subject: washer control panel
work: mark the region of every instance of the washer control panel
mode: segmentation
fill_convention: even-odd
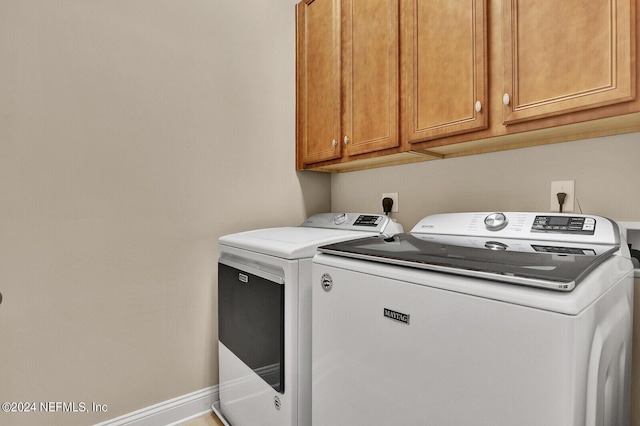
[[[461,212],[430,215],[424,218],[414,226],[410,233],[421,234],[433,234],[457,236],[482,237],[492,242],[505,242],[501,239],[522,239],[542,241],[559,241],[586,244],[620,244],[620,232],[616,222],[601,216],[572,213],[568,214],[540,212]]]
[[[531,229],[532,232],[559,233],[565,233],[587,235],[592,235],[595,233],[596,219],[591,217],[563,216],[539,215],[536,216]]]

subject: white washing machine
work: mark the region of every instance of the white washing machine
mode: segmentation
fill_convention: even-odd
[[[271,425],[276,426],[311,425],[311,265],[318,246],[344,240],[376,235],[390,236],[403,231],[402,227],[384,215],[366,214],[327,213],[312,216],[300,226],[256,230],[224,236],[219,239],[220,254],[218,267],[219,385],[220,404],[213,407],[217,415],[233,426]]]
[[[313,262],[313,301],[312,368],[313,424],[317,426],[361,425],[534,426],[620,426],[629,424],[633,271],[626,244],[622,244],[617,225],[603,216],[532,213],[463,213],[428,216],[419,222],[412,231],[392,238],[376,237],[322,246]]]

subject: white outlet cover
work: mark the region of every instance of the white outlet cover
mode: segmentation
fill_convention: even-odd
[[[397,192],[395,193],[383,193],[380,199],[381,203],[383,199],[388,197],[389,198],[393,199],[393,204],[391,212],[395,213],[399,212],[399,201],[398,194]],[[382,210],[382,206],[380,203],[380,207]]]
[[[550,200],[550,212],[559,212],[559,205],[557,195],[558,193],[563,192],[567,194],[563,208],[563,213],[568,212],[575,212],[575,180],[567,180],[563,181],[551,181]]]

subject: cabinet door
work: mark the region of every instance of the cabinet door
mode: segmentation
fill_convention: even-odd
[[[635,97],[635,0],[538,0],[534,1],[504,0],[503,5],[504,80],[504,120],[505,124],[551,116],[631,100]]]
[[[399,17],[397,0],[343,0],[342,23],[342,31],[343,47],[342,51],[343,105],[343,138],[348,155],[358,154],[398,146],[399,142],[399,107],[398,103],[399,91]]]
[[[334,159],[341,157],[340,130],[340,0],[305,0],[296,5],[297,17],[297,120],[298,168],[305,164]]]
[[[486,0],[406,0],[404,4],[403,32],[404,84],[404,103],[403,118],[407,140],[415,142],[486,128],[488,124],[487,87]]]

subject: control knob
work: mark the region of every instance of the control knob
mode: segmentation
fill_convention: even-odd
[[[493,213],[489,215],[484,219],[484,222],[487,230],[494,231],[498,231],[506,227],[508,223],[507,217],[502,213]]]
[[[346,213],[339,213],[335,215],[333,219],[335,225],[340,225],[346,222],[348,217]]]

